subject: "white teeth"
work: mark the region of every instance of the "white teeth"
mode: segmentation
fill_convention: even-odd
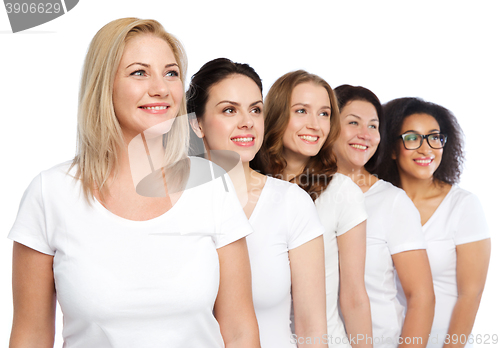
[[[235,138],[231,139],[232,141],[241,142],[250,142],[254,139],[251,137],[248,137],[244,138]]]
[[[167,106],[155,106],[153,107],[142,107],[143,109],[152,110],[162,110],[167,109]]]
[[[365,146],[356,144],[351,144],[350,146],[355,148],[358,149],[365,150],[369,147]]]
[[[307,141],[314,142],[318,140],[319,138],[318,136],[314,136],[302,135],[303,136],[298,136],[302,139]]]
[[[432,160],[430,159],[428,160],[415,160],[415,162],[422,164],[428,164],[432,162]]]

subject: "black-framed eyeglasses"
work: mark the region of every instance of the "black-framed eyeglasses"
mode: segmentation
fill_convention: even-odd
[[[413,133],[406,133],[399,136],[403,140],[403,144],[406,150],[415,150],[421,147],[423,143],[424,139],[426,139],[429,146],[434,149],[441,149],[445,146],[447,139],[447,135],[440,133],[432,133],[425,135]]]

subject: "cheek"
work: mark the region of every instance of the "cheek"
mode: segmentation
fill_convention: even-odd
[[[181,81],[177,81],[171,86],[170,91],[170,92],[175,103],[177,107],[180,107],[184,93],[183,86]]]
[[[290,148],[292,145],[293,138],[296,132],[296,130],[295,132],[296,126],[292,120],[291,120],[288,125],[283,135],[283,146],[286,148]]]

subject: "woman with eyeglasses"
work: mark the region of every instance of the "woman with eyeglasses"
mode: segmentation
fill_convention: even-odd
[[[422,232],[419,213],[404,191],[371,174],[379,153],[378,149],[381,138],[385,136],[378,128],[384,117],[379,99],[372,91],[360,86],[343,85],[335,88],[340,112],[340,135],[334,145],[334,151],[337,158],[338,172],[350,177],[363,190],[368,215],[366,232],[367,238],[365,277],[365,283],[370,302],[374,343],[374,348],[393,348],[411,341],[413,346],[426,347],[434,313],[434,298],[431,271],[425,248],[426,244]],[[404,307],[397,298],[396,270],[408,305],[408,310],[404,319]]]
[[[472,329],[484,286],[490,258],[490,239],[484,213],[478,198],[473,194],[457,186],[460,176],[464,157],[463,152],[463,136],[462,131],[454,115],[444,107],[416,98],[400,98],[391,101],[384,105],[385,122],[381,125],[386,135],[381,142],[381,159],[376,170],[379,177],[403,189],[411,199],[420,213],[433,280],[436,301],[434,319],[427,347],[459,347],[470,346],[468,339]]]

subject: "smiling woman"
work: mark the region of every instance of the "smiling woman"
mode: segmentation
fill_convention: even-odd
[[[195,132],[203,138],[208,156],[215,158],[212,154],[218,151],[230,151],[238,154],[244,171],[230,170],[229,175],[241,184],[240,201],[255,232],[247,238],[252,274],[252,289],[262,348],[292,347],[292,333],[290,327],[290,316],[291,298],[293,294],[298,342],[313,337],[322,338],[326,331],[323,245],[322,236],[323,230],[312,201],[308,195],[296,185],[274,178],[265,176],[249,168],[249,163],[260,149],[264,136],[264,125],[261,81],[256,72],[247,64],[235,63],[223,57],[206,63],[193,77],[188,92],[188,111],[196,113],[198,123],[193,123]],[[316,347],[321,344],[317,343],[308,347]]]
[[[350,347],[346,333],[352,337],[361,337],[366,338],[357,342],[357,347],[371,347],[371,329],[370,306],[364,283],[364,275],[366,240],[366,214],[361,191],[347,176],[337,173],[337,162],[332,149],[340,131],[337,101],[332,89],[324,79],[299,69],[284,75],[275,82],[266,97],[265,106],[265,125],[266,131],[263,146],[252,165],[266,174],[299,184],[314,200],[319,217],[325,229],[323,237],[325,258],[326,305],[329,342],[330,347]],[[340,315],[339,304],[344,317],[345,327]],[[297,329],[297,311],[295,323]]]
[[[419,212],[432,274],[436,302],[434,318],[428,344],[429,348],[452,347],[463,347],[466,343],[473,326],[486,279],[491,249],[488,228],[480,202],[475,195],[456,186],[460,177],[463,158],[463,134],[454,115],[444,107],[416,98],[400,98],[391,101],[384,105],[385,120],[382,126],[387,136],[383,138],[381,160],[376,170],[380,177],[402,188],[412,200]],[[459,340],[451,339],[458,336]]]
[[[17,218],[8,236],[14,241],[13,264],[14,316],[10,347],[53,346],[56,298],[64,315],[63,339],[65,347],[254,347],[258,347],[258,329],[252,303],[250,269],[245,236],[252,232],[228,177],[213,178],[203,185],[191,185],[199,169],[211,171],[207,160],[187,157],[188,125],[184,93],[185,59],[181,44],[156,21],[125,18],[110,22],[97,33],[89,47],[82,76],[78,125],[79,146],[74,160],[40,173],[31,183],[22,199]],[[139,152],[147,171],[161,171],[160,195],[142,196],[137,193],[134,179],[137,163],[132,160]],[[139,151],[133,146],[138,138],[144,147]]]

